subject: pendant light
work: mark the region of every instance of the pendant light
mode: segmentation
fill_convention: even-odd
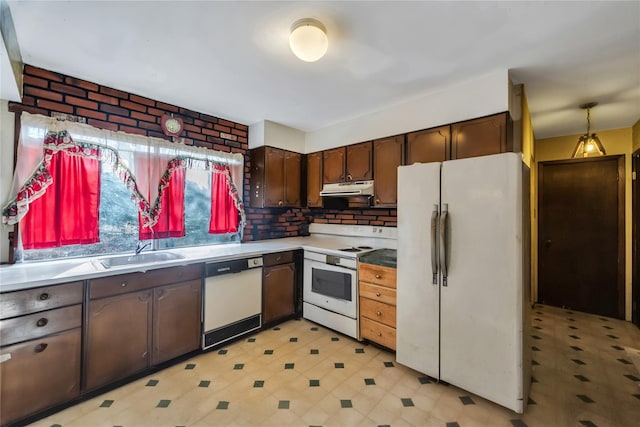
[[[590,134],[590,109],[599,104],[596,102],[591,102],[580,105],[580,109],[587,109],[587,129],[586,133],[580,136],[571,157],[574,158],[586,157],[600,155],[606,155],[606,151],[599,138],[595,133]]]
[[[289,40],[290,48],[297,57],[303,61],[308,62],[315,62],[324,56],[328,48],[328,39],[326,33],[326,29],[320,21],[310,18],[305,18],[297,21],[292,25]]]

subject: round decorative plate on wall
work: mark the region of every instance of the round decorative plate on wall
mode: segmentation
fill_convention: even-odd
[[[161,127],[164,134],[171,137],[178,137],[183,131],[184,126],[183,121],[180,117],[176,117],[168,115],[169,114],[164,114],[161,119]]]

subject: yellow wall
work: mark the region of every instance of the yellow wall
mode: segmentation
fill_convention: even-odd
[[[632,149],[634,152],[639,149],[640,149],[640,120],[638,120],[632,128]]]
[[[535,141],[530,112],[524,86],[522,89],[522,104],[521,108],[522,114],[522,146],[523,160],[530,168],[530,213],[531,227],[530,231],[531,259],[530,270],[531,301],[535,301],[537,294],[537,224],[536,209],[537,203],[536,198],[537,176],[537,169],[535,166]]]
[[[632,249],[631,233],[632,219],[632,201],[631,194],[632,182],[631,155],[633,151],[632,147],[639,142],[632,139],[632,128],[623,128],[596,132],[605,148],[608,155],[625,155],[625,161],[625,314],[626,319],[631,321]],[[569,159],[580,135],[565,136],[535,140],[535,162]],[[534,196],[537,206],[537,179],[536,177]],[[633,130],[640,126],[637,122]],[[534,291],[537,298],[537,285]],[[535,237],[537,243],[537,225]],[[537,271],[537,257],[535,270]]]

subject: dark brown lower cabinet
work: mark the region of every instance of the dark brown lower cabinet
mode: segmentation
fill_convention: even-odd
[[[267,324],[271,322],[295,314],[295,263],[291,263],[266,267],[265,266],[263,276],[263,323]]]
[[[150,357],[149,352],[151,336],[152,304],[152,290],[144,290],[90,301],[88,309],[88,322],[86,326],[85,389],[89,390],[106,385],[144,370],[150,366]]]
[[[74,329],[2,348],[1,352],[3,360],[0,364],[0,392],[2,397],[0,401],[0,424],[5,424],[25,417],[29,415],[72,399],[80,395],[80,376],[81,328]]]
[[[199,348],[201,336],[201,311],[202,307],[201,296],[202,280],[191,280],[193,281],[160,287],[153,290],[153,347],[152,364],[158,364],[193,351]]]

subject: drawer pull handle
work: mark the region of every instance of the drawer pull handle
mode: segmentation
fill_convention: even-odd
[[[49,299],[49,294],[47,293],[43,293],[39,296],[39,300],[44,301],[48,299]]]
[[[379,337],[383,336],[382,335],[381,332],[378,332],[377,335]]]
[[[377,311],[376,314],[377,316],[381,316],[383,314],[379,311]]]
[[[378,298],[379,297],[381,296],[380,292],[376,292],[375,294]]]
[[[41,343],[37,345],[34,350],[36,353],[40,353],[44,351],[48,346],[49,345],[45,343]]]
[[[48,323],[48,319],[46,318],[41,318],[36,322],[36,326],[39,327],[43,327],[47,325]]]
[[[276,259],[276,261],[280,261],[282,258],[282,256],[277,256]]]
[[[122,282],[121,285],[121,287],[126,287],[127,286],[127,282]]]
[[[381,279],[381,275],[380,274],[376,274],[375,277],[377,279]]]

